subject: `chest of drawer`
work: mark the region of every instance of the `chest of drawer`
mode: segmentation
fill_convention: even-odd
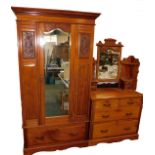
[[[107,99],[95,101],[94,101],[93,105],[94,103],[94,112],[98,112],[107,111],[119,109],[125,107],[129,108],[133,108],[140,107],[142,103],[142,98],[138,97],[140,98],[132,97],[134,98],[129,97],[131,98],[127,98],[111,99]]]
[[[142,98],[140,97],[129,97],[131,98],[126,98],[120,99],[119,106],[124,107],[136,107],[141,105],[142,103]]]
[[[95,112],[106,111],[118,108],[119,104],[119,99],[103,99],[105,100],[100,100],[94,101],[94,110]]]
[[[116,136],[120,135],[136,133],[137,132],[138,124],[138,120],[122,120],[120,121],[113,121],[102,123],[97,123],[93,124],[92,137],[93,138],[100,138],[105,137]]]
[[[71,141],[84,140],[86,136],[86,126],[85,124],[81,124],[81,125],[68,126],[56,127],[42,127],[27,129],[25,133],[26,141],[26,146],[40,145],[53,144],[67,142]]]
[[[92,118],[92,121],[95,122],[101,122],[115,120],[123,119],[136,118],[138,119],[140,114],[141,108],[140,106],[135,106],[137,107],[123,107],[110,110],[106,111],[98,112],[94,112],[94,114]]]

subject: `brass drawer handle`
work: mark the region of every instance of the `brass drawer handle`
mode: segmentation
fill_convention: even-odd
[[[35,137],[35,139],[40,141],[44,140],[44,136],[39,136],[41,137]]]
[[[109,115],[102,115],[102,118],[109,118]]]
[[[54,129],[46,131],[46,133],[47,135],[54,134],[59,132],[59,129]]]
[[[135,103],[132,101],[127,102],[128,105],[133,105]]]
[[[100,130],[101,133],[107,133],[108,132],[107,128],[106,130]]]
[[[70,136],[78,136],[78,132],[74,133],[69,133]]]
[[[114,110],[117,112],[121,112],[123,110],[119,109]]]
[[[131,112],[127,113],[126,112],[126,116],[132,116],[134,114]]]
[[[103,106],[106,107],[111,107],[111,104],[109,103],[104,103]]]
[[[125,131],[128,131],[132,129],[129,127],[124,128]]]

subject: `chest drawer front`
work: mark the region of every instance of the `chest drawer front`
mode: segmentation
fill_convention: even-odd
[[[85,125],[81,124],[83,125],[71,126],[67,126],[69,127],[64,126],[60,127],[51,127],[35,128],[27,130],[26,135],[26,145],[28,146],[39,145],[54,144],[66,142],[72,141],[83,140],[86,138],[86,125],[84,124]]]
[[[116,136],[120,135],[129,134],[136,133],[137,131],[138,124],[138,120],[129,120],[131,121],[125,120],[121,121],[114,121],[102,123],[97,123],[93,125],[92,139],[93,138],[100,138],[105,137]]]
[[[129,134],[136,133],[138,128],[138,120],[131,120],[133,121],[127,120],[122,120],[124,121],[120,121],[118,127],[117,126],[117,131],[118,135]]]
[[[107,122],[105,123],[97,124],[93,124],[93,129],[92,138],[96,138],[107,137],[115,135],[115,130],[113,130],[114,126],[115,126],[115,122],[110,122],[112,123]]]
[[[142,103],[142,98],[140,97],[131,97],[133,98],[128,98],[120,99],[120,101],[119,105],[122,107],[126,106],[127,107],[133,107],[140,106]]]
[[[92,121],[97,122],[116,120],[122,119],[135,118],[139,118],[139,116],[141,108],[140,105],[138,108],[138,106],[136,107],[129,107],[131,108],[127,107],[119,108],[107,111],[97,112],[94,113],[94,116]]]
[[[105,99],[103,100],[99,100],[95,101],[94,109],[96,112],[105,111],[117,108],[119,105],[119,99]]]
[[[130,97],[128,98],[112,99],[107,99],[94,101],[94,110],[95,112],[106,111],[115,109],[123,107],[129,107],[129,108],[140,106],[142,103],[142,98],[140,97]]]

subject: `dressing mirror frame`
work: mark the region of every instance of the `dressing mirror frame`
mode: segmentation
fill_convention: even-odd
[[[96,45],[97,47],[97,57],[96,72],[96,78],[97,82],[119,82],[120,76],[120,69],[121,65],[120,67],[122,49],[123,45],[122,46],[121,42],[116,43],[118,42],[116,42],[117,40],[111,38],[105,39],[103,44],[100,40]],[[109,50],[109,49],[114,51],[117,52],[118,52],[118,73],[116,78],[112,79],[99,79],[98,76],[99,71],[100,55],[102,50],[105,51]]]

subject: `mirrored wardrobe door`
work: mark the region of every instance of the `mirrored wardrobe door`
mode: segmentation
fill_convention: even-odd
[[[43,37],[43,51],[42,49],[44,62],[43,64],[44,76],[44,101],[45,109],[44,107],[45,112],[44,113],[45,117],[68,115],[70,106],[69,107],[70,85],[70,52],[71,40],[71,36],[70,32],[64,30],[58,27],[55,27],[47,32],[45,28],[44,31],[42,35]]]

